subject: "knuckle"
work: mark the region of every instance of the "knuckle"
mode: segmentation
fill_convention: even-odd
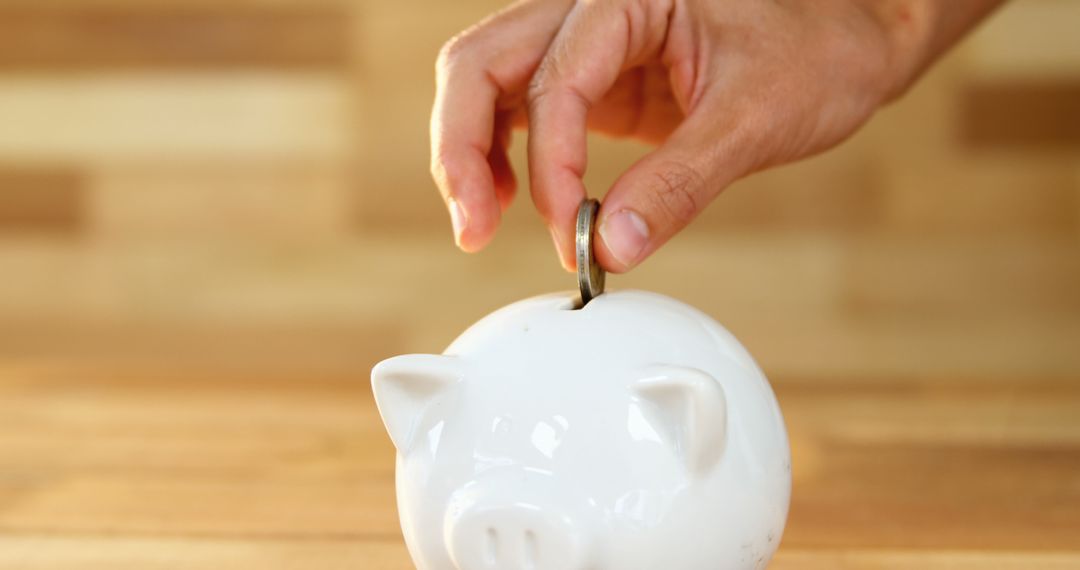
[[[569,63],[571,56],[569,52],[570,48],[568,41],[555,41],[550,47],[548,52],[542,59],[530,79],[527,92],[530,98],[538,98],[551,90],[554,86],[564,82],[568,77],[566,71],[572,67]]]
[[[581,105],[587,109],[591,108],[594,102],[580,85],[576,78],[567,75],[563,72],[565,57],[556,53],[551,53],[544,60],[530,81],[527,92],[526,100],[531,108],[535,108],[540,101],[550,94],[556,94],[573,98]]]
[[[471,30],[467,30],[456,35],[443,44],[438,53],[436,60],[436,70],[442,72],[446,71],[450,68],[457,62],[462,60],[464,54],[472,50],[472,47],[475,42],[475,35]]]
[[[457,186],[458,176],[454,169],[449,167],[448,162],[444,153],[437,149],[432,155],[429,167],[431,175],[437,184],[444,190],[449,191]]]
[[[699,202],[700,189],[704,187],[704,177],[692,167],[681,163],[670,162],[664,164],[661,168],[654,172],[654,180],[655,188],[651,195],[654,202],[655,209],[673,223],[681,227],[689,223],[695,216],[702,206]]]
[[[529,81],[527,89],[527,100],[532,101],[540,99],[549,91],[551,85],[559,75],[559,65],[557,56],[550,54],[544,57]]]
[[[532,77],[529,82],[526,93],[526,101],[529,107],[532,108],[547,94],[548,90],[546,82],[537,74]]]

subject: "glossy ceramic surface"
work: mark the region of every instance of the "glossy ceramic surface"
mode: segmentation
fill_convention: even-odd
[[[406,355],[387,359],[372,370],[375,396],[388,431],[398,450],[397,481],[398,504],[405,541],[420,570],[613,570],[748,569],[765,567],[780,541],[790,497],[790,455],[783,420],[768,381],[739,342],[708,316],[671,298],[639,291],[608,292],[575,311],[570,292],[523,300],[487,316],[462,334],[442,355]]]

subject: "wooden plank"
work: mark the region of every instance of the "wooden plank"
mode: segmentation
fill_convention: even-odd
[[[1003,82],[973,82],[960,93],[963,103],[960,107],[959,119],[962,144],[978,149],[995,148],[1007,148],[1016,150],[1045,148],[1075,151],[1080,145],[1080,80],[1061,80],[1057,81]]]
[[[93,476],[42,476],[24,475],[21,482],[5,484],[0,494],[0,533],[24,530],[49,533],[79,533],[86,532],[140,535],[276,536],[283,534],[312,537],[342,535],[392,537],[398,520],[395,504],[392,474],[296,480],[253,469],[250,473],[228,480],[220,476],[200,476],[184,473],[168,476],[138,477],[133,470],[130,475],[104,473]]]
[[[1080,259],[1073,236],[1032,240],[1040,245],[1024,244],[1020,237],[983,238],[946,241],[937,236],[909,237],[875,239],[871,245],[853,248],[845,259],[846,303],[862,316],[889,314],[913,316],[917,312],[932,318],[950,315],[982,315],[992,308],[996,315],[1019,314],[1028,317],[1038,314],[1080,317]]]
[[[254,6],[237,3],[221,3],[212,5],[73,5],[62,8],[30,4],[0,5],[0,71],[23,70],[184,69],[287,68],[343,67],[350,59],[349,18],[345,6]]]
[[[396,542],[358,539],[293,540],[287,539],[262,540],[183,538],[67,537],[30,535],[0,538],[0,567],[24,570],[53,570],[78,568],[84,570],[135,568],[150,570],[174,570],[205,567],[256,568],[269,570],[334,569],[409,570],[414,568],[403,545]],[[909,550],[867,549],[797,549],[782,547],[769,568],[775,570],[980,570],[988,568],[999,570],[1073,570],[1080,562],[1080,555],[1072,552],[1021,551]]]
[[[795,549],[783,547],[769,567],[772,570],[983,570],[1026,570],[1037,568],[1044,570],[1070,570],[1080,565],[1080,555],[1075,552],[1009,551],[920,550],[858,549]]]
[[[822,444],[817,440],[848,446],[900,445],[905,446],[943,445],[974,448],[1071,447],[1080,445],[1080,388],[1073,384],[1015,380],[1010,382],[988,383],[973,380],[967,383],[940,381],[934,378],[895,378],[891,381],[863,382],[823,378],[812,380],[781,377],[773,381],[795,440],[805,443],[809,452],[816,452]],[[814,475],[812,459],[806,471],[795,473],[797,477]]]
[[[1080,228],[1080,215],[1073,206],[1078,185],[1069,161],[1046,156],[1006,153],[991,157],[978,153],[958,153],[954,156],[917,161],[893,162],[884,165],[881,227],[907,235],[934,236],[951,235],[1003,235],[1013,237],[1025,234],[1075,234]]]
[[[811,382],[823,377],[834,377],[868,382],[887,381],[891,378],[931,376],[946,382],[967,382],[975,378],[985,382],[1022,382],[1026,379],[1053,378],[1062,383],[1074,382],[1080,361],[1076,348],[1080,338],[1080,328],[1070,318],[1058,319],[1048,316],[995,317],[990,315],[970,315],[936,318],[925,313],[906,318],[900,311],[888,318],[850,316],[846,318],[762,314],[756,318],[750,313],[734,312],[724,322],[741,339],[769,375],[793,375]],[[804,371],[814,371],[812,375],[802,376]]]
[[[31,530],[53,533],[126,533],[159,535],[324,536],[348,535],[394,536],[393,450],[375,412],[365,374],[350,380],[271,382],[217,375],[203,381],[172,373],[141,378],[118,372],[106,375],[8,372],[0,385],[0,535]]]
[[[173,305],[168,298],[147,298],[143,299],[147,319],[140,321],[129,317],[105,322],[74,318],[57,321],[19,318],[8,311],[0,331],[0,358],[8,358],[25,365],[77,365],[83,370],[96,370],[103,366],[156,371],[172,367],[194,376],[210,371],[228,371],[234,374],[254,376],[264,381],[282,376],[341,377],[363,383],[370,368],[381,359],[420,346],[409,341],[409,330],[394,321],[373,315],[362,323],[340,324],[293,324],[269,321],[241,324],[224,317],[198,318],[202,323],[178,322],[177,317],[191,308]],[[153,323],[163,311],[172,314],[164,319],[172,324]],[[41,311],[43,307],[30,307],[28,312]]]
[[[80,367],[37,370],[9,365],[0,376],[0,529],[21,533],[259,537],[396,536],[391,450],[364,379],[260,377],[116,368],[91,373]],[[1080,392],[1076,385],[1021,383],[955,386],[901,378],[892,383],[778,380],[775,385],[792,434],[795,490],[786,547],[962,549],[1071,549],[1080,531]]]
[[[109,378],[96,377],[80,364],[78,373],[5,369],[4,376],[16,375],[20,382],[7,381],[0,404],[0,469],[16,473],[31,465],[33,472],[48,477],[130,471],[148,476],[182,473],[197,477],[242,478],[260,470],[272,471],[275,476],[303,478],[309,476],[380,477],[390,471],[393,452],[371,400],[366,367],[356,369],[353,376],[324,380],[321,373],[309,369],[305,385],[282,381],[278,374],[252,372],[216,373],[212,384],[191,378],[207,371],[190,363],[166,374],[146,372],[146,367],[112,365]]]
[[[109,570],[128,569],[151,570],[176,570],[198,568],[216,568],[274,570],[409,570],[413,568],[403,545],[396,541],[349,537],[314,539],[232,539],[187,537],[57,536],[31,535],[0,536],[0,568],[15,570]]]
[[[85,197],[85,180],[81,173],[75,170],[61,167],[17,168],[0,165],[0,232],[23,231],[40,231],[68,234],[76,233],[83,228],[85,220],[83,205]]]
[[[154,7],[166,10],[182,7],[196,7],[210,9],[214,7],[235,6],[254,9],[259,8],[275,9],[280,8],[299,8],[305,6],[315,6],[327,8],[339,8],[349,0],[336,0],[8,0],[4,3],[12,8],[41,9],[50,9],[60,11],[87,8],[117,9],[121,8],[142,9]]]
[[[824,445],[820,450],[830,457],[813,477],[801,480],[794,490],[786,541],[793,546],[844,547],[867,545],[900,547],[993,549],[998,548],[1075,548],[1080,530],[1080,496],[1077,492],[1080,446],[1060,446],[975,447],[940,445],[885,445],[870,447]],[[1037,481],[1031,490],[1018,490]]]
[[[93,170],[86,213],[95,237],[119,240],[146,239],[189,239],[233,241],[249,240],[281,242],[330,242],[350,236],[349,212],[351,208],[348,166],[335,162],[249,162],[223,161],[218,163],[166,161],[162,163],[110,164]]]
[[[187,328],[173,346],[206,347],[210,354],[257,355],[257,344],[240,335],[214,335],[214,329],[235,322],[239,331],[303,322],[328,331],[305,341],[302,328],[293,340],[306,359],[349,367],[349,342],[374,342],[388,352],[439,352],[465,327],[499,307],[527,296],[571,288],[573,279],[559,269],[546,235],[499,240],[477,257],[460,254],[447,237],[401,233],[368,238],[344,245],[311,243],[269,250],[255,242],[176,240],[103,244],[87,249],[71,244],[25,242],[0,244],[0,311],[9,328],[0,328],[8,344],[35,355],[92,357],[95,349],[107,358],[165,356],[170,349],[168,326]],[[1080,366],[1080,318],[1070,285],[1075,277],[1075,246],[1060,237],[1033,237],[1017,240],[946,236],[906,241],[893,236],[865,237],[855,249],[839,236],[714,234],[690,230],[630,275],[612,277],[611,288],[652,290],[682,299],[716,318],[741,339],[770,374],[807,378],[882,379],[931,375],[950,381],[1043,378],[1074,379]],[[373,323],[373,338],[331,332],[345,320]],[[143,328],[115,328],[124,323],[144,323]],[[200,334],[223,343],[197,342]],[[390,331],[383,342],[377,337],[380,330]],[[883,278],[907,268],[893,280]],[[288,346],[281,336],[274,346]],[[450,297],[455,303],[432,303]]]
[[[1080,64],[1080,37],[1075,32],[1075,24],[1080,18],[1080,6],[1072,0],[1037,0],[1022,2],[1009,2],[961,45],[961,56],[971,76],[981,79],[1012,81],[1074,77]]]
[[[882,174],[864,147],[850,144],[815,160],[805,161],[756,174],[732,185],[694,221],[721,234],[741,230],[767,231],[775,230],[808,232],[814,230],[835,233],[870,230],[876,227],[882,216]]]
[[[941,389],[907,380],[888,388],[867,389],[849,385],[792,387],[781,383],[778,392],[792,435],[794,486],[792,507],[784,544],[790,547],[861,547],[1001,549],[1016,548],[1075,549],[1080,531],[1080,394],[1076,387],[990,388],[973,384],[963,388]]]
[[[329,73],[205,73],[157,74],[90,74],[62,75],[11,74],[0,77],[0,151],[0,160],[29,164],[62,161],[75,163],[148,160],[279,159],[306,160],[339,157],[346,151],[351,131],[349,84],[342,76]]]

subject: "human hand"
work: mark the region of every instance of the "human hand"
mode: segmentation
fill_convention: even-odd
[[[574,268],[574,227],[577,208],[585,193],[581,178],[586,168],[586,130],[661,144],[614,181],[598,214],[597,259],[607,271],[622,272],[634,267],[682,229],[731,182],[756,171],[816,154],[843,141],[868,119],[878,107],[904,90],[923,68],[1001,0],[821,0],[817,1],[709,0],[522,0],[455,37],[441,51],[437,65],[437,93],[431,122],[432,172],[450,211],[458,246],[476,252],[490,241],[517,185],[506,154],[512,127],[527,127],[530,188],[535,206],[547,224],[564,268]]]

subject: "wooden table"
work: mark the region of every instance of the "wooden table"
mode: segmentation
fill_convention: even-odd
[[[304,377],[300,375],[157,367],[30,366],[0,365],[0,567],[6,570],[227,568],[276,569],[410,569],[398,527],[393,496],[393,453],[373,405],[365,370],[352,377]],[[789,526],[772,568],[789,569],[1080,569],[1080,386],[1068,383],[949,383],[947,388],[928,378],[890,382],[776,381],[792,437],[795,481]]]

